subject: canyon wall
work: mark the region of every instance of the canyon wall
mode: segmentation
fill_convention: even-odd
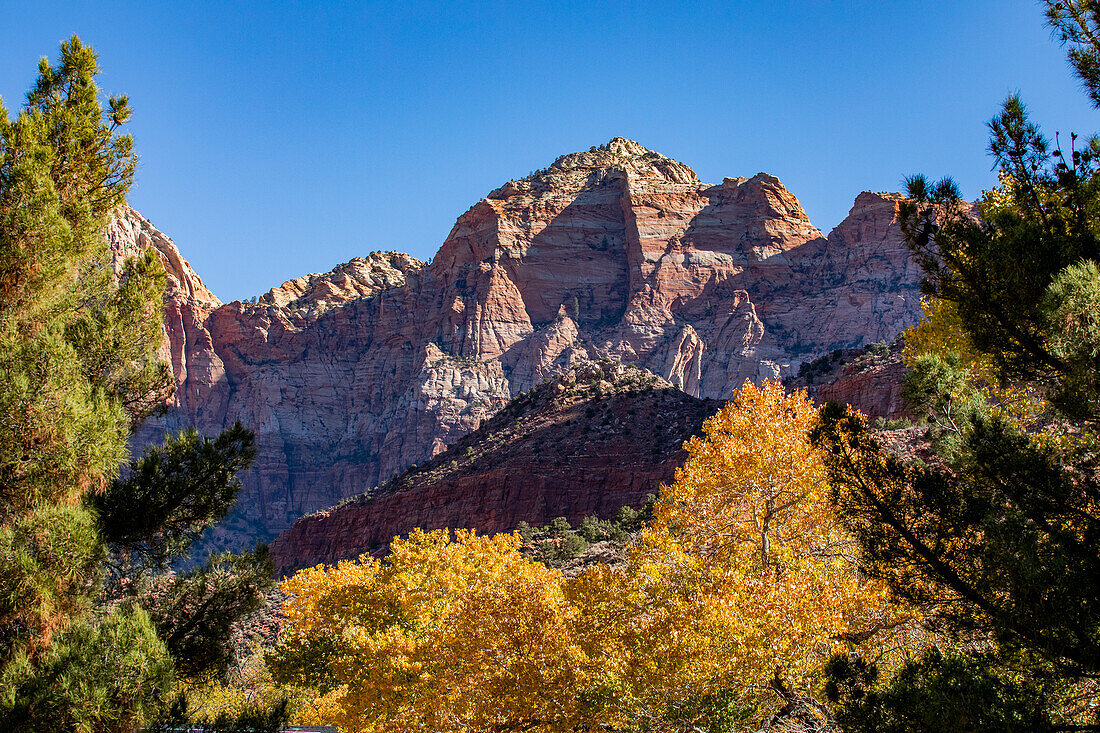
[[[828,351],[891,338],[919,317],[918,276],[895,224],[899,195],[862,192],[847,219],[825,238],[811,223],[795,197],[766,173],[704,185],[687,166],[618,137],[605,146],[561,157],[546,170],[501,186],[462,215],[429,265],[397,252],[371,254],[324,273],[287,282],[251,303],[220,303],[201,283],[168,240],[130,209],[111,230],[117,252],[156,245],[170,272],[164,352],[175,370],[177,390],[168,415],[144,427],[135,442],[153,442],[165,432],[191,424],[210,434],[239,419],[257,432],[257,464],[245,478],[240,509],[218,533],[217,543],[230,545],[274,535],[301,516],[365,491],[414,463],[425,461],[480,425],[513,397],[580,362],[604,357],[643,366],[695,398],[723,399],[747,379],[782,378],[801,363]]]
[[[687,455],[682,443],[699,432],[704,420],[719,410],[722,402],[691,397],[650,373],[618,362],[583,362],[517,398],[481,426],[426,463],[419,464],[364,495],[327,510],[300,518],[271,544],[272,559],[281,574],[312,565],[354,558],[365,552],[384,552],[392,538],[418,528],[426,530],[462,527],[489,533],[512,530],[523,521],[539,527],[562,515],[576,527],[586,515],[613,519],[623,506],[639,507],[663,483],[669,483]]]

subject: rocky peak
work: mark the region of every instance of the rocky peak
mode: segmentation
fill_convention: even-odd
[[[207,309],[214,309],[221,305],[220,300],[206,287],[187,261],[182,256],[173,242],[130,206],[123,204],[110,220],[107,230],[107,236],[116,272],[120,272],[124,261],[145,251],[151,247],[156,250],[165,269],[168,281],[167,297],[181,298]]]
[[[588,151],[578,152],[561,156],[549,168],[535,174],[527,179],[550,183],[561,177],[587,177],[594,173],[619,171],[643,178],[653,178],[672,183],[700,186],[700,181],[692,169],[685,165],[647,148],[636,142],[620,137],[615,137],[606,144],[592,147]]]
[[[400,517],[455,522],[484,510],[516,518],[555,491],[552,475],[538,479],[547,452],[579,443],[555,476],[569,475],[568,503],[579,508],[600,501],[591,486],[641,487],[629,463],[643,444],[612,440],[612,425],[629,420],[634,437],[663,426],[663,418],[636,407],[637,418],[601,412],[618,398],[619,368],[586,362],[603,358],[637,364],[682,389],[650,389],[653,399],[726,398],[747,380],[776,379],[823,353],[892,337],[919,318],[919,276],[896,226],[895,196],[862,193],[847,220],[824,238],[780,180],[766,174],[727,179],[719,185],[703,185],[688,167],[618,137],[599,147],[561,157],[544,172],[504,185],[460,216],[428,268],[404,254],[379,253],[276,287],[257,304],[234,303],[211,309],[194,305],[207,291],[181,270],[174,292],[191,294],[166,300],[166,321],[177,388],[175,409],[153,427],[171,431],[192,424],[210,435],[239,419],[257,431],[257,461],[245,480],[239,512],[223,527],[227,546],[271,536],[301,516],[376,486],[414,463],[424,464],[484,424],[518,394],[535,392],[554,421],[525,443],[513,441],[513,475],[494,467],[439,476],[417,508],[402,490],[385,495],[393,521],[372,508],[373,536],[382,537]],[[589,451],[601,435],[619,462]],[[583,397],[593,398],[567,419],[559,409]],[[499,493],[495,499],[470,487],[483,479]],[[608,479],[584,481],[586,464]],[[466,446],[448,459],[462,469]],[[148,235],[168,261],[173,254]],[[434,519],[432,506],[451,507]],[[453,489],[462,499],[448,504]]]
[[[372,252],[366,257],[358,257],[336,267],[332,271],[321,274],[312,273],[289,281],[259,297],[257,305],[280,307],[297,316],[309,319],[315,319],[328,310],[352,300],[370,298],[384,291],[405,286],[408,276],[425,268],[425,263],[405,253],[391,251],[387,252]]]

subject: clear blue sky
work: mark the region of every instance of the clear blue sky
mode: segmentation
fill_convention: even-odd
[[[131,128],[142,161],[130,201],[173,240],[222,300],[249,297],[298,274],[322,271],[370,250],[402,250],[424,259],[433,255],[458,215],[499,184],[549,164],[556,156],[625,136],[690,165],[705,182],[763,171],[776,175],[799,197],[814,223],[827,232],[843,218],[860,190],[898,190],[905,174],[953,175],[970,198],[992,183],[985,125],[1008,93],[1018,90],[1047,132],[1100,130],[1100,115],[1089,106],[1032,0],[866,1],[582,2],[320,3],[258,2],[32,2],[0,0],[0,93],[10,110],[21,103],[42,54],[55,58],[58,42],[75,32],[99,51],[106,91],[129,94],[136,113]]]

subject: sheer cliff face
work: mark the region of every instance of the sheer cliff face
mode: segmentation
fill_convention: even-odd
[[[113,235],[118,250],[155,244],[173,274],[166,298],[166,347],[179,384],[170,415],[138,436],[148,442],[164,430],[191,424],[211,433],[238,419],[257,430],[257,467],[248,475],[239,516],[223,530],[223,540],[271,535],[304,513],[329,506],[441,451],[502,407],[511,397],[583,360],[607,357],[643,366],[698,398],[725,398],[745,380],[778,377],[823,352],[892,337],[919,315],[917,279],[895,224],[897,195],[860,193],[850,215],[827,239],[812,225],[794,196],[774,177],[728,178],[719,185],[702,184],[688,167],[619,137],[600,149],[564,156],[543,172],[502,186],[463,214],[429,266],[399,253],[372,254],[322,274],[299,278],[271,291],[254,304],[219,304],[161,234],[130,211]]]
[[[614,517],[623,505],[640,506],[660,484],[670,482],[688,454],[682,446],[722,404],[718,401],[693,398],[646,371],[613,361],[585,362],[517,397],[479,428],[430,460],[410,469],[363,496],[332,509],[301,518],[271,544],[272,559],[280,572],[357,557],[364,552],[384,552],[392,539],[418,528],[470,527],[486,534],[512,530],[523,520],[539,527],[562,515],[576,526],[585,516]]]

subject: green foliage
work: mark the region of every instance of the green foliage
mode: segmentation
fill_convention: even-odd
[[[100,533],[131,576],[147,569],[164,569],[172,559],[186,554],[195,540],[210,526],[227,515],[241,486],[237,474],[251,465],[256,450],[253,433],[238,422],[212,439],[201,435],[192,428],[166,439],[162,446],[147,448],[141,458],[133,461],[125,477],[114,481],[106,492],[89,497],[89,503],[97,513]]]
[[[1082,145],[1071,135],[1068,150],[1051,146],[1016,95],[988,125],[1002,183],[978,202],[976,217],[948,178],[933,185],[919,175],[908,180],[911,199],[900,208],[901,230],[924,272],[923,290],[933,298],[932,317],[913,340],[930,351],[906,355],[914,369],[904,391],[914,409],[927,417],[934,460],[907,464],[875,443],[859,414],[826,407],[813,440],[824,449],[840,518],[858,540],[865,572],[885,580],[897,595],[933,612],[940,628],[960,642],[959,652],[944,656],[932,648],[881,683],[873,666],[846,657],[830,664],[831,692],[846,730],[1045,730],[1054,715],[1069,715],[1070,729],[1096,729],[1096,711],[1072,713],[1060,708],[1059,696],[1100,674],[1100,478],[1097,474],[1095,422],[1100,413],[1100,217],[1100,142],[1095,137]],[[1100,18],[1094,1],[1047,2],[1049,20],[1071,45],[1071,57],[1095,100],[1100,40],[1093,32]],[[1018,412],[1011,401],[1022,394],[1033,409]]]
[[[126,421],[121,407],[88,382],[82,373],[76,352],[64,338],[62,329],[53,325],[44,326],[35,339],[22,338],[11,325],[0,334],[0,500],[7,515],[29,511],[41,503],[70,502],[94,482],[99,483],[116,469],[125,456]]]
[[[126,260],[116,278],[110,268],[101,267],[83,283],[82,306],[76,317],[66,326],[65,335],[80,355],[83,372],[89,382],[100,387],[108,396],[122,405],[132,427],[148,416],[163,410],[165,401],[173,391],[172,375],[168,364],[157,360],[149,348],[159,344],[162,337],[160,300],[166,286],[165,274],[158,253],[151,248],[142,254]]]
[[[126,97],[110,98],[106,112],[101,106],[95,81],[98,65],[95,54],[75,37],[61,44],[61,59],[56,67],[41,59],[38,80],[26,99],[27,103],[14,122],[0,114],[0,279],[2,290],[0,317],[38,324],[66,311],[72,313],[81,289],[73,287],[73,266],[100,269],[105,248],[101,230],[109,213],[123,202],[133,176],[135,164],[130,136],[117,133],[117,129],[131,115]]]
[[[1053,154],[1060,161],[1050,166],[1049,143],[1030,120],[1021,100],[1014,95],[1006,101],[1002,113],[990,123],[991,148],[1001,170],[1002,188],[988,194],[979,206],[980,220],[974,218],[948,179],[931,186],[921,175],[908,179],[911,201],[902,205],[900,216],[902,230],[925,274],[921,285],[927,294],[951,303],[970,342],[991,360],[996,378],[1003,382],[1043,382],[1056,405],[1075,417],[1100,415],[1100,400],[1082,389],[1082,360],[1094,369],[1098,362],[1084,349],[1058,337],[1054,324],[1065,324],[1080,337],[1087,337],[1088,300],[1097,271],[1084,264],[1100,257],[1097,235],[1100,212],[1100,180],[1095,169],[1100,142],[1070,154],[1073,163],[1067,164],[1060,149]]]
[[[562,516],[563,517],[557,517],[550,522],[547,528],[551,533],[558,534],[563,534],[571,531],[572,529],[571,525],[566,517]]]
[[[566,562],[579,556],[587,549],[588,543],[584,538],[577,534],[573,533],[568,533],[563,535],[553,554],[552,559],[558,563]]]
[[[616,515],[615,526],[626,533],[637,531],[645,524],[652,520],[654,507],[657,501],[656,495],[648,494],[644,503],[641,508],[636,510],[629,506],[623,506]]]
[[[592,516],[585,516],[577,528],[573,528],[566,517],[557,517],[544,527],[533,527],[526,522],[522,522],[515,528],[522,542],[529,547],[534,558],[551,567],[560,567],[581,555],[593,543],[608,541],[624,544],[630,540],[631,532],[636,532],[651,519],[656,497],[649,494],[645,503],[638,511],[627,505],[620,509],[615,520],[607,520]]]
[[[1048,24],[1054,29],[1056,36],[1063,44],[1068,46],[1068,58],[1095,106],[1100,106],[1100,56],[1096,54],[1097,40],[1100,35],[1100,4],[1094,0],[1046,0]]]
[[[156,711],[163,693],[172,681],[172,661],[144,611],[137,609],[115,609],[103,618],[93,617],[70,625],[35,664],[24,656],[5,667],[0,677],[0,728],[7,731],[62,732],[77,730],[128,730],[149,721]]]
[[[865,347],[865,353],[872,357],[884,357],[890,354],[890,345],[884,341],[868,343]]]
[[[1087,260],[1070,265],[1055,277],[1048,289],[1042,306],[1049,320],[1046,328],[1051,353],[1064,365],[1061,383],[1053,398],[1059,408],[1067,414],[1093,414],[1092,406],[1082,410],[1078,406],[1095,404],[1100,393],[1100,372],[1096,368],[1100,360],[1100,269],[1095,261]]]
[[[893,419],[889,419],[882,417],[877,417],[874,423],[876,430],[889,431],[899,430],[912,427],[914,424],[912,419],[904,417]]]
[[[566,517],[557,517],[546,526],[535,532],[532,536],[536,559],[551,567],[558,567],[577,557],[587,549],[589,542],[580,534],[574,531]]]
[[[868,572],[889,582],[897,594],[922,606],[936,609],[955,630],[979,631],[1005,651],[1024,649],[1066,674],[1094,674],[1100,670],[1100,561],[1093,548],[1100,535],[1100,518],[1095,514],[1100,488],[1095,479],[1075,476],[1052,449],[1037,443],[1003,419],[982,415],[960,435],[947,472],[933,466],[907,465],[877,446],[862,417],[833,406],[825,409],[813,440],[829,450],[827,461],[842,522],[857,536]]]
[[[168,390],[167,371],[157,365],[155,350],[161,338],[160,295],[165,279],[158,259],[147,257],[126,266],[116,281],[104,232],[109,215],[123,201],[133,175],[134,160],[130,139],[116,129],[130,116],[125,98],[112,98],[104,111],[93,79],[98,70],[95,54],[75,38],[61,45],[61,59],[55,67],[43,58],[37,82],[15,121],[0,113],[0,569],[0,675],[16,674],[25,679],[75,658],[65,643],[67,628],[78,619],[76,630],[94,628],[94,618],[82,619],[97,591],[102,550],[91,515],[78,507],[82,497],[108,483],[124,459],[130,425],[148,409],[147,400]],[[146,705],[148,688],[135,689],[134,708]]]
[[[948,459],[960,451],[959,443],[977,421],[984,419],[990,414],[990,408],[984,392],[974,387],[974,376],[961,362],[957,354],[950,352],[943,355],[932,353],[921,354],[914,362],[913,369],[905,378],[902,394],[912,409],[930,422],[929,436],[938,455]]]
[[[530,542],[533,538],[536,530],[526,521],[521,521],[517,526],[515,531],[519,534],[522,543]]]
[[[100,577],[103,549],[96,534],[93,518],[82,508],[45,504],[33,511],[19,515],[14,521],[0,526],[0,556],[5,560],[0,566],[0,668],[22,655],[37,655],[47,647],[54,632],[70,619],[86,610]]]
[[[577,531],[580,536],[589,543],[602,541],[610,538],[613,530],[614,526],[609,520],[601,520],[592,516],[587,516],[583,518]]]
[[[142,605],[147,607],[158,632],[175,660],[178,671],[183,675],[192,678],[224,674],[231,660],[230,636],[233,623],[262,605],[265,594],[273,585],[274,570],[265,545],[253,551],[239,554],[227,552],[213,555],[205,566],[182,573],[164,576],[157,579],[151,591],[140,598]]]
[[[842,654],[834,656],[826,666],[826,697],[834,707],[836,720],[846,733],[1041,733],[1055,729],[1045,712],[1046,692],[1036,679],[1007,675],[992,658],[977,655],[944,654],[934,649],[904,665],[888,680],[880,682],[878,667],[857,656]]]
[[[263,553],[219,558],[202,571],[139,581],[145,572],[162,570],[206,528],[229,510],[239,487],[234,475],[252,460],[252,435],[238,425],[211,442],[187,431],[134,463],[127,478],[117,481],[132,428],[161,407],[173,388],[170,370],[155,357],[163,335],[161,313],[165,274],[155,250],[116,264],[106,241],[106,224],[124,201],[136,167],[131,138],[119,130],[131,114],[125,96],[99,102],[96,55],[75,37],[61,45],[59,63],[40,62],[38,79],[14,121],[0,105],[0,728],[7,730],[131,730],[152,720],[174,680],[172,653],[185,674],[224,669],[229,624],[256,606],[271,569]],[[110,556],[110,585],[103,590],[105,559]]]

